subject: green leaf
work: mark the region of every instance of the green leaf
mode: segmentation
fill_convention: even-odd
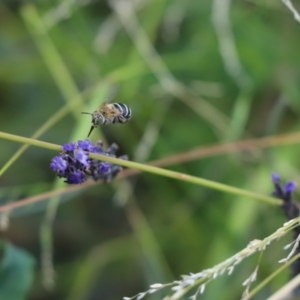
[[[2,255],[0,263],[0,300],[20,300],[25,299],[31,286],[33,277],[34,258],[30,254],[6,241],[1,241]]]

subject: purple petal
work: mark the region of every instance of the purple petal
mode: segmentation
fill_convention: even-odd
[[[64,172],[66,170],[67,166],[68,166],[66,161],[60,156],[55,156],[52,160],[50,164],[50,168],[51,167],[53,171],[59,171]]]
[[[287,182],[284,189],[286,193],[291,193],[295,191],[296,187],[296,183],[291,181],[290,181],[288,182]]]
[[[81,140],[78,141],[78,147],[82,149],[82,150],[89,151],[90,151],[95,147],[94,144],[87,139],[83,141]]]
[[[110,171],[111,167],[111,164],[107,162],[102,162],[100,165],[99,170],[98,168],[98,173],[100,174],[104,174]]]
[[[83,182],[84,182],[85,178],[85,174],[84,173],[79,171],[75,171],[75,172],[70,174],[65,182],[71,184],[79,184]]]
[[[103,154],[103,153],[102,149],[98,146],[95,146],[89,150],[91,151],[89,152],[94,153]]]
[[[83,164],[84,166],[88,167],[89,165],[88,159],[88,155],[81,149],[78,149],[75,155],[76,160]]]
[[[67,151],[71,152],[75,150],[76,146],[75,143],[69,143],[65,144],[62,146],[63,150],[67,152]]]
[[[272,173],[271,176],[273,183],[280,183],[280,179],[281,180],[279,175],[276,173]]]

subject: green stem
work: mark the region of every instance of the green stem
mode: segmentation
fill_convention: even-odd
[[[284,264],[270,275],[259,284],[248,294],[248,298],[246,299],[250,299],[256,294],[264,287],[275,277],[279,274],[285,269],[287,268],[300,257],[300,254],[293,256],[288,262],[287,262]]]
[[[108,156],[98,154],[90,153],[90,157],[95,159],[100,160],[130,168],[136,169],[147,172],[151,173],[192,183],[208,187],[225,192],[230,193],[235,195],[249,197],[261,201],[274,205],[281,205],[281,200],[268,196],[258,194],[238,188],[219,183],[205,179],[189,175],[160,168],[148,165],[120,159]],[[62,150],[61,146],[33,139],[10,134],[2,132],[0,132],[0,138],[2,138],[39,147],[46,148],[51,150],[60,151]]]
[[[61,151],[62,150],[61,146],[54,144],[41,141],[35,139],[29,138],[24,137],[6,133],[2,132],[0,132],[0,138],[1,138],[17,142],[39,147],[57,151]]]
[[[83,101],[76,85],[68,69],[65,64],[63,59],[49,35],[48,30],[40,17],[37,9],[33,3],[27,3],[21,8],[20,12],[24,22],[28,30],[31,34],[54,80],[59,88],[67,103],[70,103],[76,98],[80,99],[80,102],[83,103]],[[73,114],[76,119],[79,118],[79,114],[75,108],[71,107]]]

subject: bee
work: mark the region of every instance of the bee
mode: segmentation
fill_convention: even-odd
[[[95,127],[96,128],[99,124],[103,124],[106,125],[110,123],[124,123],[130,120],[132,114],[131,110],[126,104],[120,103],[113,103],[111,104],[105,103],[101,105],[100,106],[100,107],[92,113],[84,112],[80,112],[83,114],[88,114],[92,116],[91,128],[88,134],[88,138]],[[112,98],[112,94],[111,96],[108,98]]]

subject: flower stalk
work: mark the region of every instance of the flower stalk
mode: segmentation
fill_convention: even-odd
[[[239,196],[251,198],[260,201],[270,204],[275,205],[281,205],[283,201],[273,197],[259,194],[249,191],[234,187],[224,184],[193,176],[160,168],[148,165],[120,159],[113,157],[92,153],[91,153],[89,157],[95,159],[104,161],[125,167],[136,169],[147,172],[179,180],[188,182],[207,187]],[[37,140],[1,132],[0,133],[0,138],[2,138],[14,141],[48,149],[58,151],[62,150],[61,146]]]

